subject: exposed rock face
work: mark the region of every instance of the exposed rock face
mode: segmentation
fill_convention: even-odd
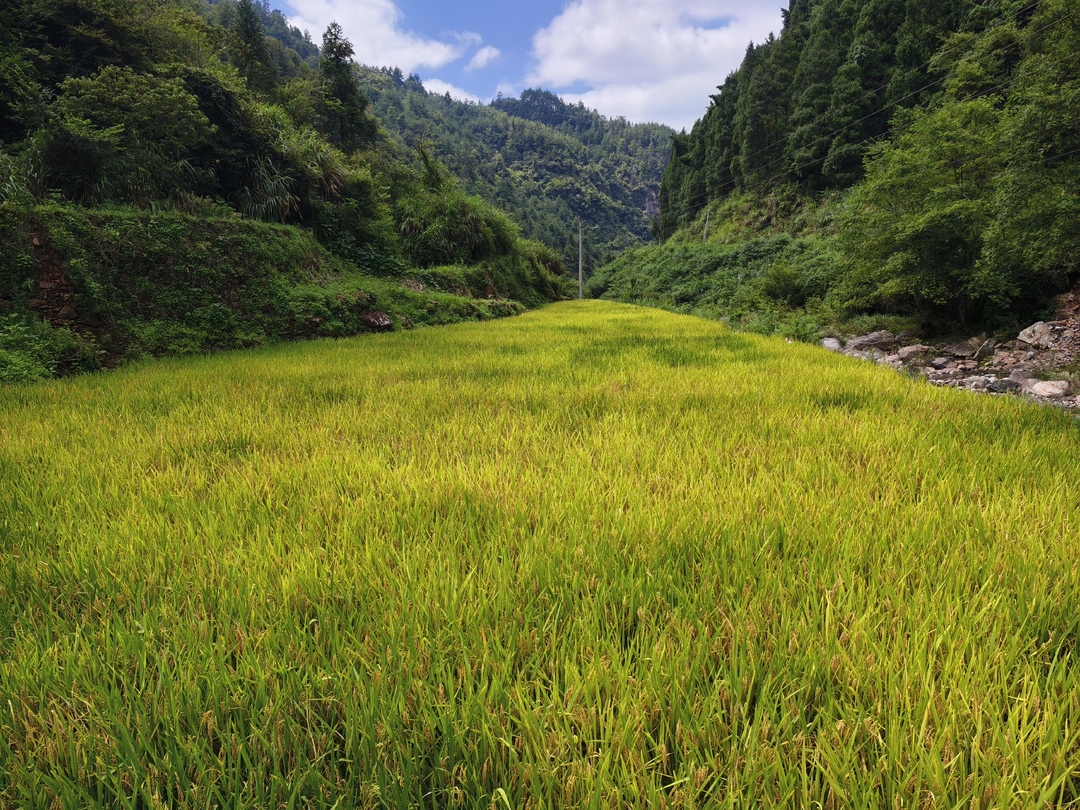
[[[58,253],[43,242],[43,238],[35,235],[30,242],[35,248],[35,261],[37,272],[37,293],[30,306],[54,327],[72,327],[78,316],[76,307],[77,297],[74,287],[64,272],[62,259]]]

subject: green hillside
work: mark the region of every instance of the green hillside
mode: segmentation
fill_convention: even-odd
[[[930,4],[913,0],[795,0],[786,14],[781,36],[750,47],[740,68],[726,79],[691,134],[676,137],[660,195],[664,247],[628,253],[598,275],[593,293],[717,314],[732,323],[808,334],[891,317],[925,332],[965,329],[1009,330],[1039,315],[1052,297],[1080,279],[1080,134],[1080,25],[1072,3],[1062,0]],[[738,256],[745,253],[757,257],[743,267]]]
[[[1080,586],[1076,419],[1056,410],[939,389],[817,349],[729,331],[713,322],[598,302],[570,302],[498,322],[159,362],[77,379],[0,390],[0,807],[680,807],[1073,807],[1080,801]]]
[[[661,178],[670,153],[673,129],[659,124],[629,124],[624,118],[609,119],[580,105],[569,105],[550,92],[537,89],[525,90],[520,99],[500,98],[488,105],[465,103],[426,91],[417,76],[404,77],[399,70],[360,68],[360,82],[388,136],[408,151],[418,142],[430,143],[435,153],[462,182],[465,188],[510,212],[526,236],[557,248],[567,265],[577,265],[579,220],[587,228],[586,261],[590,272],[622,250],[649,241],[658,205]]]
[[[436,160],[407,161],[383,139],[367,98],[356,82],[351,45],[336,24],[327,29],[318,48],[264,3],[172,0],[37,0],[0,7],[0,381],[10,382],[105,366],[146,354],[189,353],[305,336],[332,335],[509,313],[561,297],[559,253],[522,236],[519,226],[494,205],[468,193]]]

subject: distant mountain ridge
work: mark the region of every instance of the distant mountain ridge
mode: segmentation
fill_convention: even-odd
[[[579,221],[585,230],[584,249],[587,274],[623,250],[650,241],[659,213],[660,185],[672,151],[673,128],[657,123],[632,124],[622,117],[609,118],[579,103],[571,105],[549,90],[528,88],[517,98],[499,96],[488,105],[461,101],[427,90],[418,74],[405,75],[400,68],[355,65],[354,71],[384,134],[415,159],[416,143],[422,143],[461,180],[466,190],[506,210],[521,227],[525,237],[542,242],[559,251],[568,266],[577,264]],[[255,4],[260,13],[280,75],[302,74],[305,67],[318,64],[318,47],[264,0]],[[220,8],[227,17],[230,4],[224,3]]]
[[[524,91],[519,99],[499,97],[489,105],[458,101],[425,89],[418,75],[404,76],[399,69],[356,67],[360,82],[386,135],[409,151],[419,142],[431,144],[437,157],[459,178],[467,190],[508,211],[521,226],[526,237],[544,242],[560,252],[568,264],[576,264],[579,219],[586,230],[585,255],[587,268],[594,267],[625,249],[648,241],[657,214],[660,183],[670,155],[673,129],[661,124],[631,124],[623,118],[608,118],[579,104],[569,104],[550,91],[535,88]]]

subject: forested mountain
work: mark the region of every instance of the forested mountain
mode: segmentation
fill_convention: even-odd
[[[1030,316],[1080,275],[1080,51],[1080,11],[1071,0],[960,0],[946,4],[921,0],[791,0],[780,36],[749,47],[741,67],[724,81],[692,133],[676,137],[661,189],[661,230],[667,245],[626,255],[596,278],[594,293],[704,310],[768,330],[786,322],[801,336],[812,336],[828,325],[860,316],[897,315],[925,328],[1002,327]],[[747,265],[734,259],[732,250],[757,257]]]
[[[525,239],[509,216],[467,191],[422,147],[407,159],[385,139],[356,78],[352,47],[336,23],[323,34],[320,49],[265,3],[248,0],[20,0],[0,6],[0,380],[25,379],[134,357],[256,344],[277,338],[348,334],[360,330],[510,312],[520,303],[533,305],[560,295],[561,260],[553,249]]]
[[[399,69],[358,68],[361,83],[386,134],[409,151],[424,142],[463,183],[467,190],[499,205],[519,222],[526,236],[557,248],[568,263],[577,261],[579,219],[586,226],[586,265],[591,268],[625,248],[648,241],[655,216],[661,177],[671,150],[672,128],[657,124],[630,124],[623,118],[609,119],[579,104],[572,106],[546,90],[528,89],[518,99],[500,98],[488,105],[458,102],[448,96],[427,92],[418,76],[404,76]]]

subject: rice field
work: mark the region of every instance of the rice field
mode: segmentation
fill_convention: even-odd
[[[717,323],[614,304],[575,301],[507,320],[146,364],[81,379],[0,389],[0,808],[163,808],[909,808],[1080,807],[1080,421],[1054,409],[940,389],[807,346],[729,332]]]

